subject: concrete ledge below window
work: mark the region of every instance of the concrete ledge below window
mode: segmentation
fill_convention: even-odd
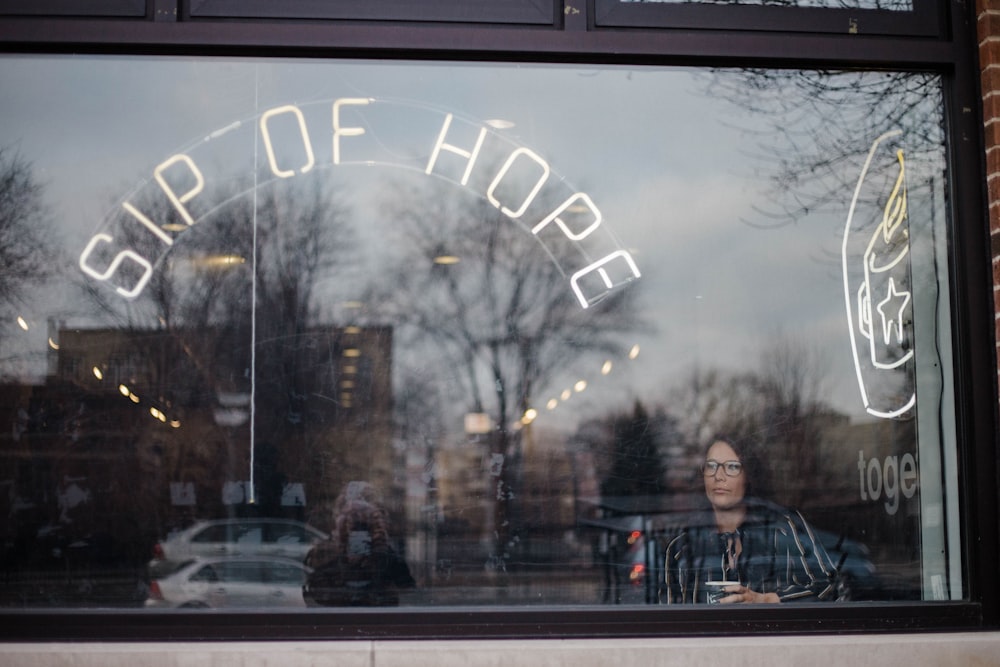
[[[10,644],[0,645],[4,667],[241,667],[314,667],[322,664],[343,667],[494,667],[536,665],[551,667],[636,667],[728,664],[741,667],[824,664],[890,667],[912,667],[948,665],[1000,665],[1000,632],[882,635],[784,636],[590,640],[385,641],[189,643],[108,643]]]

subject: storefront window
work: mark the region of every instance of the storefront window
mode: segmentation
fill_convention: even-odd
[[[940,76],[916,73],[187,58],[8,56],[0,60],[0,127],[0,422],[0,533],[6,607],[162,608],[181,607],[597,605],[702,602],[705,581],[725,579],[793,601],[958,600],[966,597],[960,560],[948,267],[947,166]],[[722,531],[720,494],[766,522],[774,552],[764,556],[750,522],[728,547],[699,548],[694,536]]]

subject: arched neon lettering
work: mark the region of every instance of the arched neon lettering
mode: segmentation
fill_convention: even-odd
[[[444,142],[454,115],[449,113],[446,117],[425,170],[425,174],[431,174],[435,166],[441,150],[446,150],[467,159],[467,165],[461,180],[463,187],[467,184],[486,135],[486,128],[481,128],[474,146],[470,152],[455,146]]]
[[[571,289],[585,309],[616,287],[629,283],[641,275],[631,255],[623,250],[612,234],[602,235],[603,215],[588,194],[572,190],[561,181],[550,182],[551,166],[533,150],[513,144],[497,134],[497,145],[485,142],[490,129],[463,121],[459,127],[453,127],[454,115],[443,112],[430,156],[424,164],[424,147],[405,144],[402,151],[374,136],[388,160],[372,159],[366,163],[408,167],[429,175],[437,173],[453,181],[459,176],[461,186],[469,187],[473,170],[485,154],[490,165],[500,164],[498,171],[483,174],[474,187],[477,194],[510,219],[531,218],[526,225],[546,249],[562,275],[569,275],[574,268],[606,253],[604,257],[571,275]],[[142,275],[135,285],[116,288],[119,293],[130,298],[137,296],[149,280],[153,265],[160,259],[157,251],[144,242],[141,250],[101,251],[97,248],[118,238],[136,238],[121,228],[137,221],[169,248],[174,242],[173,228],[168,224],[179,216],[189,228],[199,221],[202,207],[190,205],[210,187],[192,155],[190,150],[170,156],[153,169],[153,187],[166,195],[176,213],[166,212],[170,219],[154,221],[128,201],[120,204],[128,216],[116,215],[106,221],[108,232],[93,236],[80,259],[83,272],[100,281],[108,281],[129,262],[139,265]],[[315,170],[316,161],[306,120],[307,109],[290,104],[268,109],[245,128],[252,138],[258,127],[270,171],[276,178],[286,179]],[[344,139],[378,134],[375,125],[368,122],[369,109],[377,100],[360,96],[335,99],[326,111],[332,131],[332,164],[339,165],[344,159]],[[198,146],[214,145],[213,141],[241,127],[239,121],[208,135]],[[88,264],[95,252],[111,262],[106,271]],[[571,242],[587,241],[588,247],[560,244],[559,235]],[[137,271],[130,267],[124,271],[129,282]],[[439,164],[443,153],[450,153],[445,165]],[[547,203],[563,200],[553,211]],[[355,144],[365,146],[366,139]],[[882,308],[887,312],[892,302]],[[548,229],[554,225],[560,232]]]
[[[579,282],[582,278],[596,271],[607,291],[615,285],[605,267],[614,260],[619,259],[624,261],[633,278],[639,278],[641,274],[632,256],[626,251],[620,250],[614,252],[578,271],[570,278],[571,287],[582,307],[586,309],[590,306],[591,300],[584,294]]]
[[[584,239],[599,227],[602,221],[602,214],[586,193],[575,193],[553,212],[533,228],[532,232],[536,235],[550,223],[554,221],[557,225],[570,240],[578,241]],[[564,212],[577,202],[581,202],[593,215],[593,221],[581,233],[574,233],[560,216]]]
[[[546,161],[529,149],[525,148],[517,148],[508,158],[487,190],[487,198],[495,207],[499,208],[504,214],[513,219],[517,219],[521,216],[537,195],[542,186],[547,179],[550,172],[550,168]],[[495,191],[513,164],[522,154],[542,167],[542,174],[524,200],[519,208],[515,211],[501,204],[495,196]]]
[[[133,298],[141,292],[152,275],[153,267],[147,260],[131,250],[123,250],[118,253],[104,272],[99,272],[88,265],[87,260],[96,247],[98,243],[111,243],[114,239],[109,235],[100,233],[91,238],[80,257],[79,266],[85,273],[100,281],[106,281],[115,274],[120,266],[126,259],[131,260],[143,268],[143,274],[131,289],[126,289],[122,287],[116,287],[116,291],[126,298]]]
[[[333,160],[334,164],[339,165],[341,161],[340,156],[340,137],[345,136],[349,137],[365,135],[365,129],[362,127],[342,127],[340,120],[340,110],[343,105],[368,105],[371,101],[366,98],[345,98],[336,100],[333,105],[332,111],[333,133]]]
[[[278,166],[270,131],[268,125],[271,118],[283,114],[290,113],[295,116],[306,157],[306,163],[299,168],[299,173],[305,174],[312,169],[315,164],[315,160],[303,113],[296,107],[292,105],[287,105],[269,110],[262,115],[260,122],[260,127],[271,170],[277,177],[286,178],[296,175],[295,169],[282,169]]]
[[[184,205],[204,189],[204,178],[192,159],[188,155],[180,154],[172,157],[157,166],[154,170],[154,177],[175,208],[189,226],[194,225],[194,220]],[[177,195],[164,176],[164,172],[176,163],[183,163],[195,178],[195,185],[181,196]]]
[[[172,246],[173,242],[173,238],[129,202],[124,202],[122,205],[124,209],[155,235],[163,241],[167,246]]]

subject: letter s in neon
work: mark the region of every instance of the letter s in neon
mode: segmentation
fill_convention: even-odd
[[[115,240],[109,235],[100,233],[92,237],[80,256],[79,265],[83,272],[100,281],[106,281],[113,276],[125,260],[131,260],[143,268],[143,274],[131,289],[126,289],[120,286],[116,287],[116,291],[125,298],[131,299],[139,295],[148,282],[153,272],[153,268],[150,262],[132,250],[127,249],[119,251],[103,274],[87,264],[87,260],[99,243],[111,243]]]

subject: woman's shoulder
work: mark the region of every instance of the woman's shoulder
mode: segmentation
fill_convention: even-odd
[[[778,526],[787,526],[797,531],[808,530],[808,524],[801,512],[793,508],[786,507],[765,499],[753,499],[747,501],[747,516],[743,525],[764,524]]]

